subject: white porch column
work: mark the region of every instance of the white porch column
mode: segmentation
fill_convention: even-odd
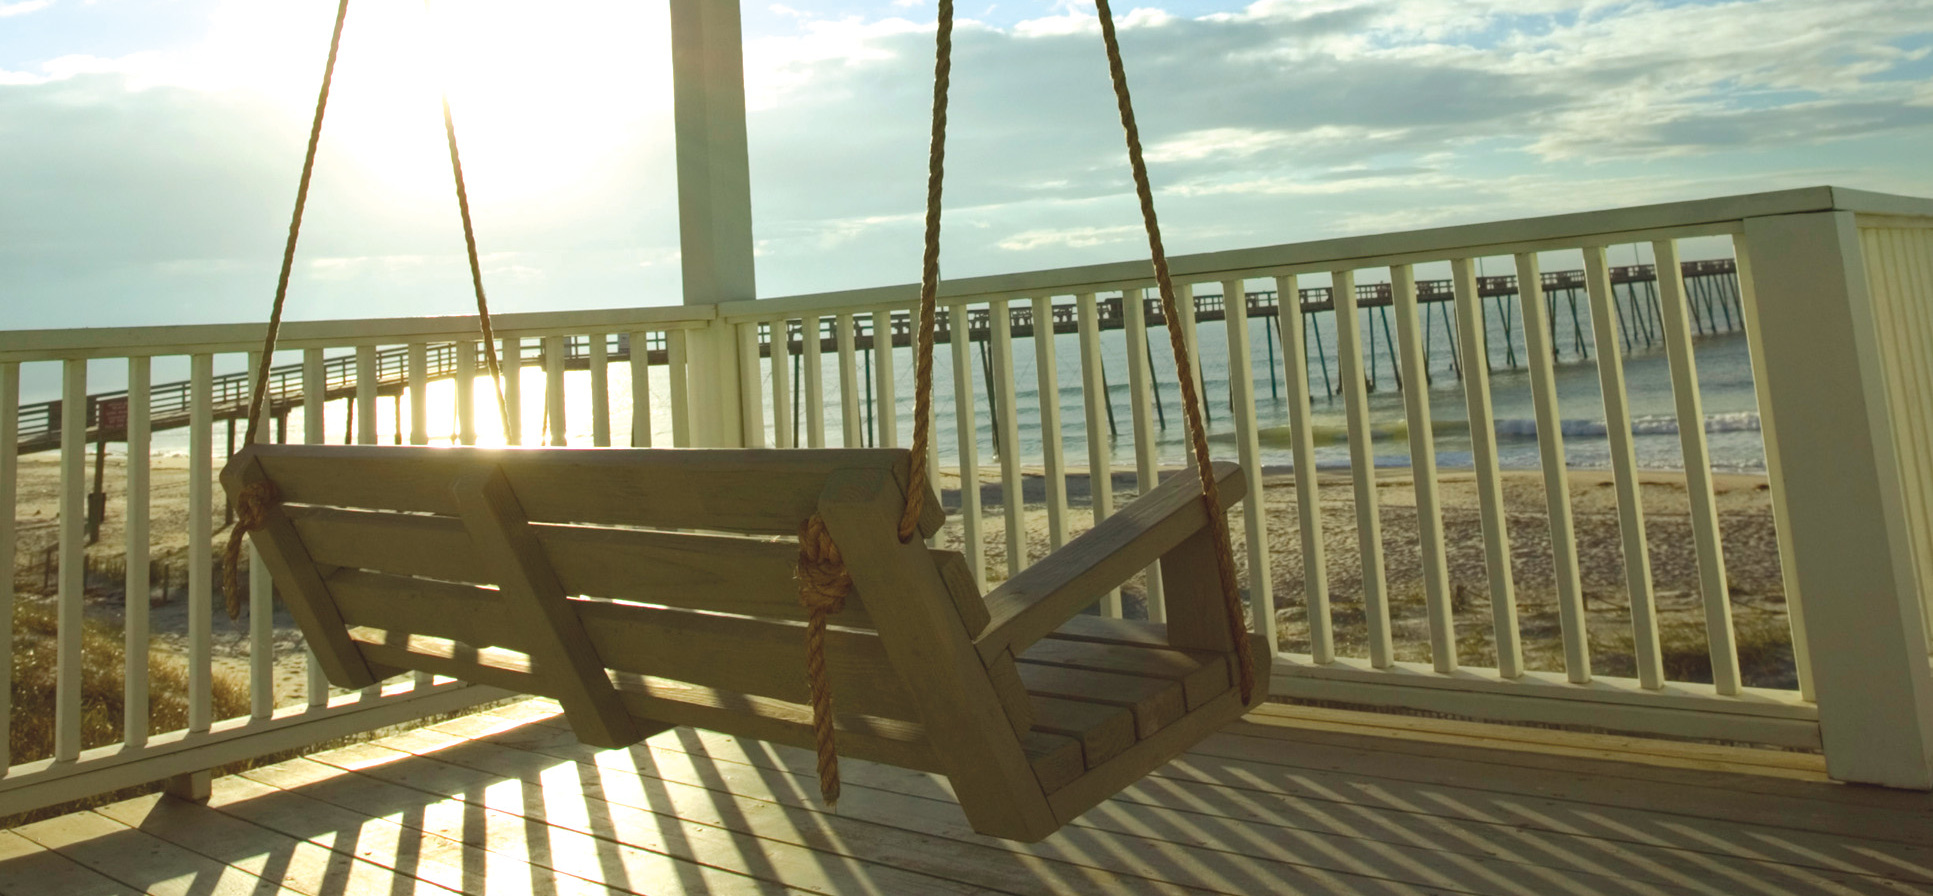
[[[1747,219],[1739,246],[1740,270],[1778,532],[1788,558],[1788,599],[1794,599],[1795,638],[1802,638],[1810,658],[1829,773],[1834,779],[1919,789],[1933,788],[1933,686],[1915,553],[1926,532],[1909,521],[1909,494],[1902,453],[1928,450],[1899,439],[1900,429],[1914,424],[1893,411],[1904,404],[1888,374],[1914,361],[1887,350],[1884,320],[1870,286],[1854,214],[1836,211]]]
[[[684,304],[699,305],[755,298],[751,212],[739,3],[735,0],[672,0],[670,5],[677,164]],[[717,321],[708,328],[688,331],[690,373],[688,377],[693,446],[736,446],[745,444],[741,415],[739,347],[731,326]]]

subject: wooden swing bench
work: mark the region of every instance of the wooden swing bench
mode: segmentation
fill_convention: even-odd
[[[825,637],[838,749],[845,756],[946,775],[975,830],[1006,839],[1037,841],[1263,701],[1265,685],[1243,702],[1201,486],[1191,474],[1170,479],[983,597],[962,556],[896,537],[909,474],[906,450],[528,449],[249,445],[221,474],[231,497],[265,480],[275,489],[251,537],[331,683],[358,689],[404,671],[425,672],[557,699],[582,742],[618,748],[673,726],[690,726],[810,749],[814,743],[796,562],[801,522],[817,512],[844,556],[854,587]],[[1168,623],[1156,625],[1082,615],[1081,611],[1159,558]],[[1214,469],[1224,503],[1240,500],[1245,487],[1236,465],[1217,463]],[[1250,635],[1256,682],[1267,682],[1272,646]],[[918,530],[929,536],[944,520],[929,490]]]

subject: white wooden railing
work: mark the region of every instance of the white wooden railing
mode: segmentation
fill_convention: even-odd
[[[1299,610],[1298,651],[1279,655],[1273,689],[1279,696],[1825,751],[1836,778],[1914,787],[1933,787],[1933,680],[1929,680],[1929,587],[1933,585],[1933,228],[1933,201],[1818,188],[1175,257],[1185,304],[1220,305],[1225,343],[1213,408],[1255,497],[1265,489],[1256,395],[1278,389],[1285,399],[1296,500],[1292,516],[1241,513],[1235,532],[1255,627],[1285,645],[1284,612]],[[272,705],[268,582],[253,574],[249,715],[217,721],[209,703],[214,485],[215,364],[240,370],[261,336],[256,325],[0,333],[0,445],[15,436],[24,369],[61,367],[60,708],[54,757],[12,766],[0,781],[0,813],[177,775],[499,697],[487,689],[416,679],[370,694],[333,696],[312,672],[306,704]],[[1145,261],[945,282],[934,471],[958,502],[944,539],[961,546],[982,583],[1001,579],[1116,509],[1113,476],[1090,476],[1087,506],[1068,497],[1069,471],[1123,470],[1143,489],[1184,458],[1164,448],[1158,385],[1167,323],[1149,315]],[[712,442],[775,447],[905,443],[911,428],[907,353],[867,349],[873,338],[909,327],[915,289],[901,286],[699,306],[505,316],[496,322],[508,355],[542,368],[543,401],[530,401],[522,375],[507,379],[512,443],[613,444],[684,445]],[[146,732],[142,675],[129,676],[124,742],[83,751],[78,726],[89,361],[127,365],[127,594],[146,594],[150,358],[183,356],[191,379],[190,473],[191,717],[186,732]],[[1735,257],[1798,677],[1793,689],[1749,688],[1741,680],[1693,346],[1680,247]],[[355,441],[492,442],[495,398],[475,396],[473,318],[294,323],[282,345],[301,354],[305,440],[334,434],[324,362],[346,351],[355,355]],[[1666,679],[1619,337],[1623,314],[1606,253],[1644,245],[1658,270],[1652,320],[1663,344],[1684,465],[1713,681]],[[1595,361],[1631,618],[1630,678],[1594,675],[1557,399],[1551,304],[1538,299],[1548,252],[1581,256],[1587,318],[1569,321]],[[1490,260],[1517,274],[1521,340],[1546,494],[1563,669],[1536,672],[1525,662],[1487,368],[1500,320],[1479,299],[1479,267]],[[1495,666],[1460,664],[1440,488],[1425,351],[1435,326],[1417,303],[1419,273],[1447,269],[1481,526]],[[1359,556],[1364,655],[1339,650],[1319,495],[1339,485],[1318,477],[1311,351],[1301,327],[1251,323],[1309,287],[1327,287]],[[1400,410],[1416,500],[1425,624],[1411,636],[1392,623],[1373,456],[1376,434],[1397,431],[1372,416],[1366,381],[1376,379],[1374,332],[1363,329],[1357,283],[1389,282],[1396,362],[1408,384]],[[377,361],[381,347],[403,347],[409,424],[382,432]],[[430,417],[431,355],[454,343],[455,420],[444,430]],[[17,458],[0,451],[0,556],[15,556]],[[1012,496],[1037,479],[1043,534],[1030,536],[1023,502],[1003,499],[997,520],[983,511],[978,484]],[[148,630],[143,600],[125,614],[130,669],[143,669]],[[1297,593],[1273,593],[1274,567],[1299,549],[1306,574]],[[1036,335],[1068,307],[1078,325],[1067,346]],[[650,344],[661,366],[610,363],[614,351]],[[1118,321],[1124,384],[1105,368]],[[1119,591],[1100,600],[1100,613],[1136,612]],[[737,403],[689,400],[721,382]],[[1127,438],[1105,437],[1124,396]],[[1298,530],[1291,547],[1271,547],[1271,526]],[[1182,315],[1183,336],[1200,348],[1193,314]]]

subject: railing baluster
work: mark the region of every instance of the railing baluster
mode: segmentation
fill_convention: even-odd
[[[1479,501],[1479,507],[1493,611],[1499,606],[1515,607],[1514,584],[1496,446],[1494,417],[1488,379],[1487,341],[1481,299],[1477,291],[1474,267],[1468,258],[1452,259],[1453,296],[1466,406]],[[1492,618],[1499,659],[1499,669],[1521,669],[1520,636],[1512,618],[1508,626],[1499,612]],[[1589,667],[1570,669],[1571,681],[1588,681]]]
[[[1058,549],[1067,539],[1069,531],[1063,439],[1060,408],[1052,297],[1043,295],[1034,298],[1031,303],[1034,321],[1033,340],[1035,347],[1039,412],[1050,549]]]
[[[1143,288],[1124,289],[1122,298],[1124,336],[1129,376],[1129,402],[1132,414],[1138,494],[1145,495],[1159,484],[1159,459],[1152,402],[1153,372],[1150,362]],[[1144,574],[1146,605],[1149,621],[1165,622],[1165,604],[1158,562],[1149,566]]]
[[[990,303],[989,323],[991,328],[994,395],[989,398],[995,414],[998,437],[996,446],[1000,460],[1007,560],[1006,574],[1010,578],[1028,566],[1023,486],[1021,477],[1016,390],[1014,379],[1010,305],[1007,299],[998,299]]]
[[[1669,359],[1691,515],[1690,519],[1699,562],[1701,601],[1704,606],[1715,690],[1722,695],[1737,695],[1741,685],[1727,581],[1702,408],[1679,258],[1674,240],[1662,240],[1653,243],[1659,290],[1659,317]]]
[[[751,448],[765,447],[762,394],[760,386],[758,322],[736,324],[735,332],[738,343],[738,365],[739,369],[741,426],[744,446]]]
[[[863,419],[860,414],[860,400],[856,348],[855,318],[849,313],[840,313],[836,319],[836,345],[838,354],[842,421],[842,447],[862,447],[864,443]]]
[[[1095,293],[1085,292],[1076,297],[1089,475],[1089,492],[1094,524],[1098,525],[1114,512],[1112,479],[1111,436],[1106,429],[1110,412],[1099,332],[1098,305]],[[1102,615],[1119,619],[1122,615],[1120,590],[1116,588],[1106,593],[1101,604]]]
[[[1390,616],[1379,519],[1374,452],[1371,436],[1354,274],[1351,269],[1332,272],[1339,374],[1345,405],[1353,487],[1369,656],[1373,668],[1388,668],[1394,661]]]
[[[0,560],[4,560],[6,569],[15,570],[17,557],[19,401],[20,362],[0,361]],[[0,653],[0,723],[9,733],[12,729],[12,687],[15,586],[14,578],[10,573],[0,585]],[[9,737],[0,737],[0,773],[13,764]]]
[[[769,324],[774,435],[775,447],[786,448],[795,447],[793,435],[790,336],[789,319],[783,317],[772,320]]]
[[[566,341],[564,336],[548,336],[543,339],[543,346],[545,365],[545,408],[549,423],[549,446],[563,447],[568,444],[566,423],[565,380],[566,358]]]
[[[309,348],[304,351],[302,378],[304,413],[303,440],[305,444],[322,444],[326,442],[326,409],[328,382],[323,348]],[[313,709],[326,708],[329,698],[329,684],[313,651],[305,642],[305,654],[307,705]]]
[[[124,745],[137,749],[146,744],[149,732],[148,647],[151,635],[149,605],[151,441],[151,359],[145,355],[128,358],[128,376],[126,437],[127,457],[125,506],[124,645]],[[0,432],[0,452],[11,453],[15,443]]]
[[[250,719],[266,719],[272,715],[274,706],[273,598],[273,580],[250,539],[245,545],[248,565]],[[269,424],[274,393],[272,387],[258,412],[255,439],[258,444],[272,442]],[[250,374],[247,387],[249,400],[253,399],[255,380],[253,374],[260,362],[260,352],[250,352],[248,357],[246,369]]]
[[[1400,374],[1405,405],[1414,493],[1416,497],[1422,582],[1424,586],[1433,668],[1440,673],[1450,673],[1458,667],[1457,644],[1448,578],[1429,396],[1428,375],[1419,330],[1413,267],[1399,263],[1391,268],[1392,303],[1396,314]],[[1513,618],[1515,608],[1506,608]]]
[[[1300,306],[1297,276],[1276,277],[1279,306],[1295,311],[1291,318],[1280,320],[1279,332],[1293,445],[1293,466],[1296,482],[1298,522],[1304,568],[1304,595],[1312,658],[1316,664],[1329,664],[1335,659],[1321,512],[1318,500],[1318,478],[1311,425],[1310,386],[1305,342],[1300,325]]]
[[[379,360],[376,347],[368,345],[356,346],[356,395],[355,399],[356,445],[373,445],[379,442],[377,407],[379,385]],[[382,684],[378,682],[362,689],[357,699],[364,701],[373,700],[381,696]],[[206,605],[205,597],[197,603]],[[201,594],[207,594],[204,585]],[[191,588],[191,594],[198,593]]]
[[[652,433],[649,349],[648,345],[649,333],[645,331],[632,331],[629,336],[629,359],[632,395],[632,429],[631,446],[636,447],[652,447]]]
[[[407,440],[410,445],[427,445],[430,441],[427,398],[428,374],[427,344],[419,341],[410,343],[407,348],[407,385],[410,395],[410,429]]]
[[[589,365],[593,430],[593,446],[598,447],[610,447],[612,442],[611,427],[611,411],[609,389],[609,367],[608,334],[601,332],[589,333]]]
[[[189,615],[189,732],[206,732],[212,723],[212,603],[213,590],[212,561],[213,538],[212,497],[213,356],[203,353],[191,357],[189,480],[188,484],[189,570],[187,596]],[[369,441],[374,441],[374,388],[371,381],[368,420]],[[369,367],[373,368],[374,355],[372,347],[368,350]]]
[[[1545,489],[1549,533],[1552,540],[1555,582],[1566,667],[1575,676],[1580,669],[1586,678],[1574,681],[1588,680],[1589,654],[1576,539],[1554,369],[1555,348],[1550,344],[1548,320],[1537,254],[1519,252],[1515,259],[1525,327],[1527,357]],[[1511,679],[1521,674],[1521,653],[1510,655],[1517,667],[1503,666],[1500,652],[1500,676]],[[1514,607],[1508,630],[1517,632]]]
[[[377,400],[379,386],[376,347],[367,345],[356,347],[356,391],[355,400],[356,444],[376,444],[378,440],[378,423]]]
[[[896,398],[894,368],[892,314],[890,310],[880,310],[872,314],[874,355],[876,446],[881,447],[899,447],[896,418]]]
[[[466,340],[459,340],[451,347],[454,354],[454,386],[457,422],[457,439],[460,444],[468,446],[475,445],[477,441],[475,414],[475,382],[477,375],[476,358],[479,344]],[[490,398],[493,405],[495,399],[493,383]]]
[[[669,387],[672,416],[672,435],[674,447],[689,447],[691,442],[690,432],[691,428],[689,401],[689,358],[688,335],[682,328],[666,331]]]
[[[1644,527],[1643,514],[1621,358],[1611,341],[1615,323],[1612,290],[1603,246],[1585,247],[1586,289],[1593,316],[1593,328],[1598,334],[1598,371],[1619,510],[1626,583],[1631,608],[1637,676],[1642,687],[1655,690],[1663,686],[1662,659]]]
[[[79,757],[81,732],[82,634],[84,589],[87,420],[88,400],[86,391],[87,361],[74,358],[63,363],[63,402],[61,412],[61,437],[57,591],[58,613],[55,759],[68,762]]]
[[[972,352],[968,307],[964,304],[949,306],[948,313],[956,421],[956,438],[960,485],[960,514],[965,555],[975,581],[984,584],[986,580],[986,566],[983,540],[977,432],[978,421],[974,405]],[[812,356],[808,351],[807,366],[811,366]]]
[[[504,379],[503,386],[509,429],[504,435],[506,444],[513,446],[522,445],[523,414],[522,409],[522,338],[513,336],[502,337],[501,368]]]
[[[808,314],[801,321],[802,351],[801,365],[803,401],[803,425],[807,448],[823,448],[825,444],[825,421],[822,346],[823,318],[815,314]]]
[[[1188,372],[1177,371],[1178,382],[1180,376],[1192,376],[1201,405],[1204,427],[1211,427],[1215,414],[1214,401],[1205,391],[1205,378],[1202,369],[1197,330],[1197,303],[1192,283],[1178,283],[1177,288],[1177,307],[1180,326],[1190,363]],[[1183,451],[1187,466],[1194,467],[1195,459],[1192,451]],[[1176,325],[1177,321],[1170,321],[1166,324],[1171,327]]]
[[[1271,650],[1279,649],[1274,608],[1272,572],[1266,523],[1267,517],[1256,416],[1246,294],[1243,280],[1237,279],[1223,282],[1230,390],[1238,449],[1238,459],[1243,469],[1248,495],[1244,508],[1245,537],[1249,574],[1249,597],[1255,632],[1264,636]]]

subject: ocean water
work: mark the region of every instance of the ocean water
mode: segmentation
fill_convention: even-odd
[[[1745,334],[1733,330],[1693,340],[1710,466],[1720,471],[1759,472],[1766,468]],[[1555,380],[1567,466],[1588,469],[1610,466],[1607,428],[1589,316],[1554,301],[1558,349]],[[1125,334],[1119,330],[1101,333],[1101,354],[1115,426],[1087,431],[1077,335],[1053,336],[1060,439],[1069,468],[1087,467],[1089,438],[1105,440],[1117,468],[1134,464]],[[1490,301],[1486,308],[1492,408],[1501,467],[1533,470],[1541,465],[1521,320],[1514,300]],[[1684,468],[1668,361],[1659,340],[1647,348],[1631,313],[1631,351],[1621,357],[1637,462],[1642,469]],[[1471,465],[1470,424],[1444,309],[1425,306],[1429,404],[1437,464],[1452,468]],[[1273,318],[1250,319],[1250,368],[1262,461],[1268,467],[1292,466],[1290,419],[1280,340]],[[1333,312],[1320,312],[1304,319],[1317,466],[1348,465],[1345,399],[1331,393],[1339,375]],[[1365,356],[1374,335],[1373,390],[1366,395],[1377,465],[1404,466],[1411,463],[1404,400],[1389,358],[1387,310],[1360,310]],[[1235,429],[1229,406],[1230,356],[1224,322],[1203,322],[1196,338],[1214,454],[1234,457]],[[1155,449],[1163,466],[1184,463],[1185,445],[1175,367],[1163,328],[1149,330],[1158,412]],[[1034,340],[1015,339],[1012,348],[1021,461],[1029,466],[1042,464],[1042,398]],[[951,346],[939,345],[935,366],[936,438],[943,464],[958,463]],[[807,422],[794,358],[795,434],[805,444],[804,426],[823,425],[826,446],[842,446],[836,353],[823,355],[824,419]],[[971,343],[968,350],[976,415],[975,435],[981,464],[997,464],[983,343]],[[572,446],[593,444],[589,373],[566,372],[566,436]],[[544,373],[535,366],[521,369],[523,442],[537,444],[549,430],[543,409]],[[892,350],[898,445],[910,444],[913,409],[912,351]],[[428,387],[429,436],[432,444],[452,444],[456,431],[454,383],[445,380]],[[629,365],[612,364],[609,378],[613,442],[628,445],[632,419]],[[651,371],[653,444],[671,445],[668,378],[661,367]],[[481,444],[502,444],[497,408],[487,380],[477,381],[475,413]],[[324,416],[328,441],[341,442],[353,431],[345,401],[335,401]],[[862,429],[872,432],[870,358],[858,359]],[[189,433],[179,430],[155,434],[156,454],[185,456]],[[395,401],[379,402],[379,442],[398,442]],[[766,400],[767,442],[771,445],[771,364],[763,362],[759,387]],[[290,414],[288,441],[302,441],[301,413]],[[223,423],[212,435],[215,456],[227,453]]]
[[[1721,471],[1762,472],[1765,467],[1749,354],[1744,333],[1735,331],[1695,338],[1694,353],[1710,467]],[[1077,335],[1055,336],[1056,381],[1063,449],[1070,468],[1086,467],[1088,438],[1106,439],[1116,467],[1132,465],[1134,457],[1124,334],[1102,332],[1102,356],[1116,426],[1087,432]],[[1635,453],[1641,469],[1684,469],[1669,362],[1660,343],[1646,349],[1634,333],[1634,349],[1621,357]],[[1514,320],[1508,335],[1495,313],[1490,320],[1490,390],[1500,466],[1511,470],[1540,467],[1536,424],[1520,323]],[[1609,468],[1610,451],[1595,350],[1588,359],[1575,350],[1566,308],[1557,321],[1561,344],[1554,375],[1567,465],[1574,468]],[[1250,320],[1250,370],[1263,465],[1282,468],[1293,464],[1289,404],[1274,321]],[[1437,464],[1447,467],[1471,466],[1470,425],[1462,379],[1455,372],[1446,323],[1431,320],[1428,394]],[[1318,467],[1346,466],[1349,462],[1345,400],[1324,387],[1324,364],[1331,385],[1339,378],[1332,313],[1311,315],[1307,336],[1313,433]],[[1377,464],[1403,467],[1411,463],[1404,400],[1390,365],[1380,313],[1364,309],[1362,331],[1378,330],[1374,390],[1366,395]],[[1200,324],[1197,341],[1209,414],[1210,446],[1219,457],[1235,455],[1235,428],[1229,405],[1230,357],[1225,323]],[[1175,370],[1164,330],[1150,331],[1158,398],[1166,422],[1157,427],[1157,447],[1163,464],[1181,464],[1186,450]],[[1033,340],[1016,339],[1013,347],[1022,463],[1040,463],[1042,438],[1039,372]],[[949,346],[941,345],[935,367],[936,433],[943,462],[956,462],[957,442]],[[971,346],[980,462],[996,462],[980,345]],[[894,361],[900,444],[909,443],[912,411],[911,350],[897,349]],[[828,400],[827,444],[838,445],[837,403]],[[1577,329],[1588,346],[1591,338],[1588,317],[1581,314]],[[830,358],[825,381],[837,382]],[[770,399],[769,367],[763,384]]]

